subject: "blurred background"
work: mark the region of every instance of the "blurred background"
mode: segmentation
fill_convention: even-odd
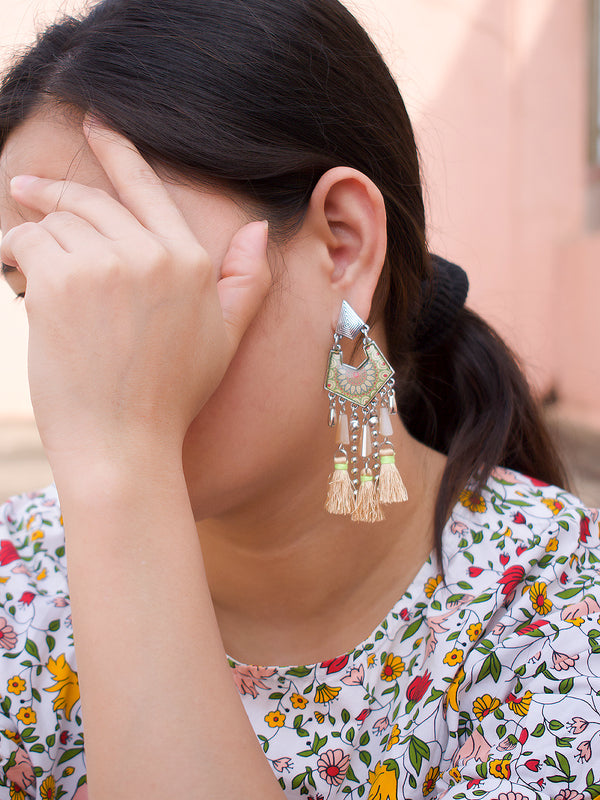
[[[519,355],[565,451],[577,492],[590,504],[600,505],[600,105],[600,1],[594,0],[347,0],[346,4],[368,28],[395,75],[414,124],[421,153],[428,208],[430,249],[464,266],[472,282],[469,303],[497,328]],[[0,292],[0,501],[13,492],[34,489],[52,480],[35,429],[27,390],[25,310],[2,284]],[[85,4],[76,0],[0,0],[0,66],[4,68],[23,45],[60,11],[69,12]]]

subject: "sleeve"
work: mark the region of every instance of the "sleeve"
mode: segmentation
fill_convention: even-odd
[[[600,627],[598,623],[597,583],[582,577],[583,600],[529,624],[521,624],[497,644],[483,639],[476,659],[466,675],[457,718],[457,747],[438,787],[445,796],[459,800],[484,797],[496,800],[523,800],[527,798],[552,798],[556,800],[582,800],[600,795]]]

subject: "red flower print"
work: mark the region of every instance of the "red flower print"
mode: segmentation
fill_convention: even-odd
[[[66,745],[69,741],[72,735],[67,732],[69,731],[63,730],[60,735],[59,740],[62,745]]]
[[[482,778],[477,778],[479,779],[473,779],[469,781],[467,785],[467,789],[471,789],[472,787],[476,786],[480,783],[481,779]]]
[[[523,544],[519,545],[518,545],[516,549],[516,553],[517,555],[521,555],[522,553],[527,551],[528,547],[525,545],[521,545]]]
[[[403,620],[407,620],[411,617],[410,616],[408,609],[404,608],[400,611],[400,616]]]
[[[519,635],[527,634],[549,623],[547,620],[538,620],[521,627],[515,632]]]
[[[28,605],[32,602],[35,597],[34,593],[30,591],[25,591],[20,598],[20,602],[22,602]]]
[[[527,740],[529,735],[527,729],[524,728],[521,732],[519,736],[519,741],[523,746]]]
[[[539,771],[540,767],[540,763],[539,759],[530,759],[525,762],[525,767],[531,771],[535,772]]]
[[[340,786],[344,779],[350,762],[349,755],[345,755],[343,749],[336,749],[334,750],[329,750],[322,754],[317,763],[317,767],[321,778],[331,785]]]
[[[363,709],[360,713],[355,719],[358,721],[362,722],[363,721],[372,713],[372,709]]]
[[[483,571],[483,569],[478,567],[470,567],[468,571],[470,577],[476,577],[480,575]]]
[[[585,544],[590,535],[589,524],[589,518],[585,515],[580,522],[580,529],[579,540]]]
[[[561,584],[564,585],[566,584],[567,580],[567,576],[566,572],[563,571],[559,579]]]
[[[416,702],[422,699],[432,681],[431,676],[429,671],[426,671],[423,675],[415,677],[408,686],[406,693],[407,699],[410,701]]]
[[[13,629],[5,618],[0,618],[0,647],[9,650],[13,649],[15,646],[17,641],[17,637]]]
[[[513,517],[513,521],[517,524],[524,524],[526,523],[526,519],[522,512],[517,512]]]
[[[523,567],[519,565],[514,565],[505,571],[497,582],[503,585],[502,593],[505,595],[511,594],[521,582],[525,575],[525,571]]]
[[[548,483],[536,478],[530,478],[531,483],[535,486],[540,487],[545,487],[549,485]]]
[[[349,655],[347,653],[346,655],[335,658],[321,663],[321,667],[327,668],[327,674],[336,673],[344,669],[347,664],[349,659]]]
[[[509,554],[504,553],[500,555],[500,561],[504,567],[509,562],[510,558]]]
[[[13,544],[8,540],[2,540],[0,543],[0,565],[5,565],[19,559],[19,556]]]

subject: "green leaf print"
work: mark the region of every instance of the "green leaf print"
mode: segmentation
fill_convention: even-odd
[[[427,744],[415,736],[411,736],[409,746],[409,759],[417,774],[418,775],[420,773],[423,759],[429,759],[430,755],[430,750]]]
[[[35,658],[39,661],[40,659],[39,652],[36,644],[31,639],[27,639],[25,645],[25,649],[31,656]]]

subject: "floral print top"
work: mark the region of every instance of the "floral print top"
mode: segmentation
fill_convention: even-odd
[[[434,556],[424,564],[412,584],[369,637],[350,652],[317,665],[249,666],[230,659],[232,676],[266,757],[288,798],[391,800],[434,798],[517,800],[531,799],[582,800],[600,795],[600,552],[598,512],[587,510],[570,494],[505,469],[495,469],[481,496],[465,488],[446,526],[443,539],[445,583]],[[63,533],[56,491],[52,489],[17,497],[0,509],[0,583],[3,588],[0,615],[0,798],[85,800],[87,796],[82,723],[69,606]]]

